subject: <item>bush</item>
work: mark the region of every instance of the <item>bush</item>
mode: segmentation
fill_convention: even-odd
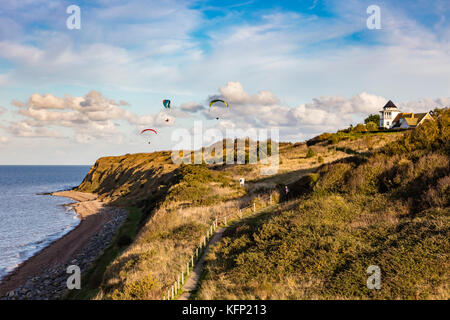
[[[323,163],[324,162],[324,158],[322,156],[318,156],[318,161],[319,163]]]
[[[311,158],[315,156],[316,154],[316,153],[311,147],[307,149],[309,150],[308,151],[306,155],[306,158]]]
[[[355,132],[366,132],[367,130],[365,125],[361,124],[357,124],[357,126],[352,128],[352,130],[350,131]]]
[[[334,136],[333,134],[329,140],[328,139],[329,143],[330,144],[336,144],[338,143],[340,139],[339,139],[338,135],[334,134]]]
[[[342,190],[342,186],[352,168],[351,164],[345,163],[337,163],[332,165],[327,164],[322,168],[319,171],[320,176],[315,187],[315,191],[320,193],[327,192],[337,192]]]
[[[366,129],[369,131],[376,131],[378,129],[378,125],[374,122],[367,122],[366,125]]]
[[[124,284],[123,290],[115,290],[108,298],[115,300],[147,300],[152,299],[159,298],[159,296],[155,296],[154,293],[155,289],[159,289],[161,285],[159,283],[152,275],[148,275],[143,278],[137,281],[132,282]]]

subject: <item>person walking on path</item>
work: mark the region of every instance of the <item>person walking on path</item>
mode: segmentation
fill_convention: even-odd
[[[285,192],[286,200],[288,200],[289,196],[288,197],[289,190],[287,184],[285,187]]]

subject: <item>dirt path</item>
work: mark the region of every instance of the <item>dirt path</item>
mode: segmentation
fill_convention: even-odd
[[[206,249],[197,263],[194,269],[185,283],[182,289],[183,293],[179,296],[178,300],[188,300],[193,292],[197,288],[198,284],[203,268],[204,263],[206,257],[209,252],[211,246],[215,245],[222,237],[223,233],[227,228],[223,227],[216,231],[216,232],[211,239],[206,248]]]

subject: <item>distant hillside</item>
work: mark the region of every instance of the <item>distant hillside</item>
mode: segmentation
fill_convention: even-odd
[[[255,199],[286,184],[296,183],[300,177],[310,174],[322,165],[380,148],[391,141],[401,137],[402,133],[385,135],[372,135],[369,142],[363,138],[339,141],[335,144],[322,141],[309,148],[305,143],[279,143],[280,165],[278,173],[272,176],[262,176],[260,172],[261,164],[253,165],[173,165],[170,152],[157,152],[149,154],[136,154],[102,158],[97,161],[77,190],[96,193],[104,200],[114,205],[129,208],[130,212],[129,218],[114,240],[110,247],[98,261],[95,267],[83,279],[82,290],[70,293],[67,298],[83,299],[87,298],[104,299],[160,299],[170,286],[213,220],[248,205]],[[245,187],[238,186],[240,177],[247,179]],[[236,145],[234,145],[234,156],[236,157]]]
[[[405,134],[373,153],[356,155],[321,166],[318,170],[289,184],[290,194],[289,200],[280,192],[282,202],[277,209],[243,221],[228,229],[224,237],[210,254],[201,287],[197,295],[200,299],[449,299],[450,241],[450,111],[446,109],[435,113],[435,119]],[[367,269],[371,264],[381,267],[381,290],[370,290],[366,287]]]

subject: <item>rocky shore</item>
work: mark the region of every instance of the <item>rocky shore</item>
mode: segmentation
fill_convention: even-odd
[[[67,291],[67,280],[70,275],[66,273],[68,265],[76,265],[80,268],[82,272],[86,271],[92,264],[96,257],[106,248],[120,224],[124,221],[127,215],[126,210],[116,208],[111,210],[111,220],[105,224],[99,233],[91,237],[86,246],[67,264],[58,264],[49,269],[43,270],[40,275],[28,279],[25,284],[7,293],[6,296],[0,297],[0,299],[13,300],[27,299],[34,300],[51,300],[58,299]]]

